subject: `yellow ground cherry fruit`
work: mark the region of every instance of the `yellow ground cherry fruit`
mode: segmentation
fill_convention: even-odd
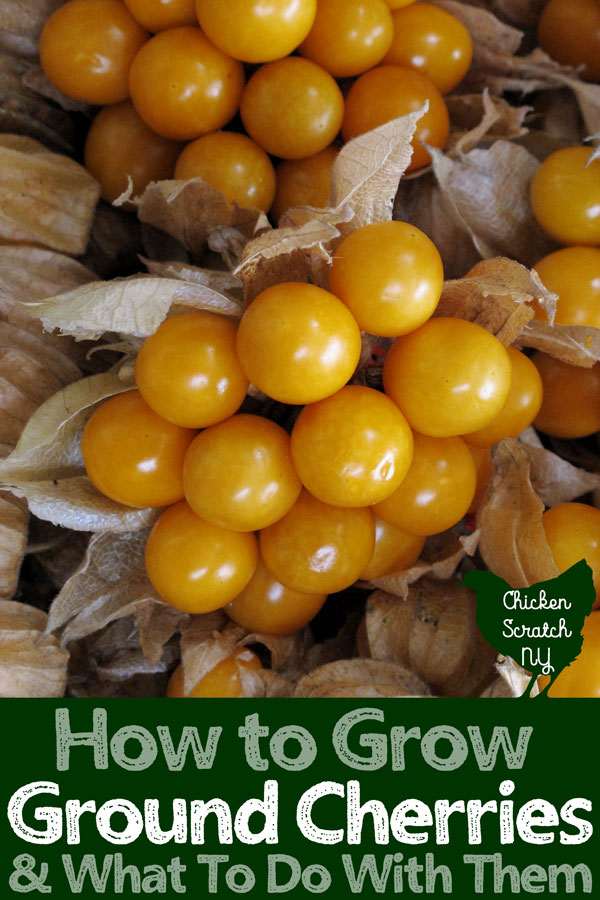
[[[425,542],[425,537],[407,533],[381,518],[375,517],[375,546],[371,559],[361,574],[360,579],[369,581],[410,568],[419,558]]]
[[[297,592],[282,585],[269,570],[259,555],[256,571],[248,585],[225,609],[229,617],[238,624],[252,632],[282,635],[291,634],[308,624],[317,615],[325,601],[327,594],[310,594]]]
[[[174,178],[185,180],[199,177],[224,195],[228,202],[243,208],[254,208],[267,212],[271,206],[275,193],[276,181],[275,170],[268,156],[256,143],[246,136],[238,133],[222,131],[203,136],[186,145],[177,161]]]
[[[335,146],[329,146],[318,153],[304,159],[284,160],[276,167],[276,192],[270,212],[276,222],[287,209],[297,206],[307,206],[322,208],[329,206],[331,175],[332,169],[338,150]]]
[[[585,621],[582,631],[583,643],[580,655],[560,673],[548,691],[548,696],[552,698],[600,698],[600,612],[593,612]],[[542,689],[548,680],[541,678]]]
[[[149,37],[148,33],[131,15],[121,0],[69,0],[48,18],[41,33],[39,51],[41,64],[48,79],[66,95],[77,100],[96,105],[112,104],[125,100],[129,96],[128,77],[130,67],[136,54]]]
[[[202,613],[214,611],[226,605],[245,588],[255,571],[258,555],[257,541],[253,534],[238,532],[208,523],[196,515],[184,500],[168,508],[159,518],[148,537],[145,553],[146,570],[151,583],[163,599],[178,609],[188,613]]]
[[[423,434],[439,437],[460,435],[482,428],[491,422],[500,411],[506,401],[510,388],[512,368],[509,355],[498,339],[487,330],[471,322],[458,318],[439,317],[431,319],[419,328],[394,342],[386,356],[383,374],[385,391],[397,404],[413,428]]]
[[[340,508],[323,503],[303,489],[295,505],[283,519],[260,532],[259,539],[262,556],[266,565],[280,582],[294,591],[311,594],[328,594],[345,589],[356,581],[372,556],[374,545],[374,517],[369,509]]]
[[[476,473],[474,461],[464,441],[459,437],[435,438],[415,433],[413,462],[406,477],[400,486],[390,497],[373,507],[374,513],[404,531],[423,536],[439,533],[453,526],[467,513],[473,499],[476,487]]]
[[[600,509],[581,503],[564,503],[553,507],[544,513],[542,519],[544,530],[555,564],[561,573],[565,571],[583,558],[592,569],[596,593],[596,607],[600,598]]]
[[[270,0],[266,3],[262,0],[229,0],[225,3],[221,0],[196,0],[197,17],[201,27],[213,43],[231,56],[244,62],[255,63],[277,60],[290,54],[303,40],[309,32],[314,21],[317,7],[317,0]]]
[[[590,160],[593,150],[588,147],[575,146],[555,151],[542,163],[532,179],[530,190],[531,205],[535,218],[543,229],[561,245],[600,245],[600,159]]]
[[[87,474],[97,489],[111,500],[137,508],[166,506],[183,498],[183,462],[189,446],[195,436],[195,432],[167,422],[150,408],[137,390],[131,390],[108,399],[93,414],[84,427],[81,446]]]
[[[407,171],[413,171],[430,163],[430,155],[422,143],[442,149],[449,135],[449,115],[444,99],[436,86],[422,74],[412,69],[398,66],[381,65],[362,75],[355,81],[346,97],[345,110],[342,127],[343,138],[347,141],[396,118],[418,110],[428,101],[430,110],[417,122],[415,133],[412,140],[413,154]]]
[[[190,140],[223,127],[237,113],[244,86],[244,73],[242,64],[228,56],[213,45],[197,27],[181,27],[166,30],[152,37],[137,55],[130,69],[129,82],[131,98],[137,110],[146,123],[157,133],[176,140]]]
[[[299,48],[301,55],[317,63],[336,77],[346,77],[360,74],[378,64],[385,55],[391,44],[393,28],[390,10],[384,0],[319,0],[315,20],[308,35]]]
[[[154,33],[167,29],[182,26],[197,25],[197,20],[195,8],[195,0],[124,0],[125,4],[134,18],[145,28]]]
[[[506,437],[516,437],[533,422],[539,412],[543,397],[542,381],[537,368],[527,356],[510,346],[508,352],[512,367],[512,374],[508,396],[501,410],[489,424],[476,431],[463,435],[464,439],[471,445],[489,447]]]
[[[592,81],[600,81],[600,5],[597,0],[549,0],[544,9],[538,22],[538,38],[540,46],[554,59],[563,64],[575,67],[582,67],[582,78]]]
[[[244,313],[238,329],[237,350],[242,367],[250,382],[270,397],[284,403],[295,404],[312,403],[336,392],[349,380],[358,363],[361,350],[360,331],[352,315],[340,300],[329,292],[310,284],[295,282],[283,283],[268,288],[256,297]]]
[[[409,469],[413,454],[413,441],[412,432],[404,417],[392,400],[378,391],[368,387],[353,385],[344,387],[332,396],[305,406],[294,425],[291,440],[292,461],[304,485],[318,499],[336,506],[351,507],[368,506],[388,496],[399,486]]]
[[[417,228],[408,223],[396,221],[374,223],[355,230],[337,247],[329,275],[329,288],[350,309],[361,329],[375,335],[388,336],[402,335],[414,330],[430,318],[438,303],[443,285],[444,273],[440,254],[430,239]]]
[[[173,672],[167,685],[166,696],[170,698],[226,698],[242,696],[242,687],[239,675],[239,666],[256,671],[262,668],[259,658],[250,650],[244,647],[222,660],[201,678],[186,695],[184,688],[184,676],[182,664],[178,666]]]
[[[198,515],[213,523],[239,531],[254,531],[276,522],[291,509],[301,491],[301,482],[293,466],[290,453],[290,438],[283,428],[268,419],[255,415],[239,414],[202,431],[191,444],[184,463],[184,488],[187,501]]]
[[[469,513],[474,513],[478,510],[484,495],[488,480],[492,472],[492,463],[490,447],[478,447],[467,444],[475,465],[477,480],[475,494],[468,510]]]
[[[243,402],[248,386],[248,381],[241,368],[236,353],[236,327],[223,317],[206,311],[199,311],[172,317],[164,321],[153,335],[145,339],[136,361],[135,374],[138,387],[146,402],[162,417],[179,425],[196,428],[206,427],[227,418],[235,412]]]
[[[415,69],[430,79],[442,94],[447,93],[462,81],[470,65],[472,54],[472,41],[468,31],[459,19],[443,9],[429,3],[419,2],[393,12],[394,31],[391,46],[383,62]]]
[[[534,423],[535,427],[544,433],[554,437],[571,439],[590,435],[600,430],[600,363],[588,368],[571,365],[541,352],[536,352],[532,358],[541,376],[544,397],[540,411]]]
[[[87,135],[84,151],[85,166],[100,183],[102,197],[111,203],[128,188],[128,177],[131,178],[133,196],[139,196],[150,182],[172,178],[176,160],[181,150],[181,145],[152,131],[141,118],[129,100],[102,108],[95,118]]]
[[[245,128],[252,139],[268,153],[287,159],[296,159],[314,155],[329,145],[337,135],[342,122],[344,111],[344,101],[340,89],[332,76],[319,66],[309,60],[298,57],[288,57],[267,64],[258,69],[249,80],[242,97],[240,111]]]
[[[554,322],[560,324],[600,327],[600,248],[575,246],[561,249],[546,256],[534,266],[546,288],[559,295]],[[536,306],[536,319],[547,321],[547,315],[541,307]]]
[[[415,2],[415,0],[384,0],[387,4],[392,10],[402,8],[411,4]]]

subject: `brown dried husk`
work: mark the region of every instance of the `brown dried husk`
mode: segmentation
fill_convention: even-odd
[[[61,648],[55,637],[45,634],[47,616],[43,611],[23,603],[0,600],[0,697],[60,697],[64,694],[69,654]]]
[[[296,686],[294,696],[305,698],[351,698],[356,697],[378,699],[394,697],[428,697],[432,695],[426,684],[409,670],[397,664],[371,659],[346,659],[326,664],[316,669],[301,679]]]
[[[382,591],[375,591],[369,598],[365,613],[361,654],[376,659],[396,663],[409,669],[442,696],[477,696],[493,678],[496,651],[485,642],[477,627],[475,615],[475,598],[472,591],[450,578],[442,582],[425,578],[410,587],[406,601]]]

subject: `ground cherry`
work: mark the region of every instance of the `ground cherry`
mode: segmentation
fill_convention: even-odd
[[[427,100],[430,109],[418,120],[412,142],[413,154],[407,171],[413,171],[429,163],[430,155],[422,143],[442,149],[449,135],[449,115],[444,99],[436,86],[428,79],[415,70],[398,66],[381,65],[362,75],[355,81],[347,95],[342,130],[343,137],[346,141],[396,118],[421,109]]]
[[[224,609],[232,620],[252,632],[283,635],[291,634],[308,624],[317,614],[326,600],[326,594],[310,594],[294,591],[281,584],[270,571],[259,556],[257,567],[253,576],[246,588]]]
[[[575,246],[561,249],[546,256],[535,265],[535,269],[546,287],[558,295],[555,322],[561,324],[600,327],[600,248]],[[547,315],[541,308],[536,307],[536,318],[547,322]]]
[[[133,196],[139,196],[150,182],[172,178],[176,160],[181,150],[181,144],[154,133],[141,118],[129,100],[103,108],[96,116],[87,135],[84,151],[85,166],[100,183],[102,197],[111,203],[128,188],[128,178],[131,179]]]
[[[476,471],[472,456],[463,440],[457,437],[435,438],[415,433],[413,462],[406,477],[400,486],[390,497],[373,507],[375,514],[403,530],[421,536],[436,534],[453,526],[466,514],[473,499],[476,486]]]
[[[173,177],[184,180],[199,177],[224,195],[228,202],[243,208],[254,208],[267,212],[271,206],[275,193],[276,180],[275,171],[269,157],[256,143],[246,136],[238,133],[222,131],[203,136],[186,145],[177,161]]]
[[[512,374],[508,396],[501,410],[489,424],[476,431],[463,435],[468,444],[478,446],[491,446],[506,437],[516,437],[534,421],[541,407],[543,396],[542,380],[537,369],[528,356],[509,346],[508,351],[512,367]]]
[[[271,0],[267,3],[262,0],[220,0],[196,0],[197,15],[201,26],[211,41],[229,55],[245,62],[257,63],[277,60],[290,54],[303,40],[309,32],[314,21],[317,7],[317,0]]]
[[[375,544],[372,557],[360,576],[362,580],[372,581],[381,577],[410,568],[418,559],[425,543],[425,537],[407,533],[381,518],[375,517]]]
[[[335,77],[344,77],[357,75],[378,64],[389,49],[392,39],[393,27],[391,13],[384,0],[319,0],[315,20],[308,35],[299,48],[300,54],[320,65]]]
[[[190,445],[184,464],[184,486],[186,499],[196,513],[210,522],[239,531],[254,531],[276,522],[291,509],[301,491],[301,483],[292,463],[289,436],[280,426],[268,419],[255,415],[241,414],[230,418],[201,432]]]
[[[134,18],[147,29],[151,32],[156,32],[175,27],[193,25],[197,24],[195,5],[195,0],[124,0],[125,4]]]
[[[183,497],[183,464],[186,452],[196,433],[165,421],[148,406],[137,390],[131,390],[113,397],[102,404],[93,414],[84,427],[81,447],[87,474],[97,489],[112,500],[134,507],[158,507],[173,503]]]
[[[129,82],[132,101],[141,116],[153,130],[162,135],[178,140],[190,140],[221,128],[236,114],[244,86],[244,73],[242,63],[226,55],[212,44],[197,27],[182,27],[167,30],[156,35],[146,43],[133,62],[130,72]]]
[[[543,388],[543,402],[539,413],[534,423],[535,427],[544,433],[561,438],[578,438],[593,434],[600,429],[600,364],[596,363],[592,368],[586,368],[572,365],[538,351],[532,358],[541,376]]]
[[[583,147],[568,147],[554,152],[542,163],[532,179],[530,191],[532,209],[535,217],[543,229],[561,245],[600,245],[600,158],[589,162],[593,149]]]
[[[259,537],[261,552],[266,565],[280,582],[290,589],[303,593],[333,593],[348,587],[357,580],[371,558],[374,546],[374,518],[370,510],[336,507],[323,503],[303,489],[295,505],[285,517],[275,524],[261,531]]]
[[[276,192],[270,212],[276,222],[290,207],[301,206],[308,206],[316,208],[323,208],[329,206],[330,192],[331,172],[338,151],[336,147],[330,146],[316,154],[303,159],[291,160],[283,160],[276,168]]]
[[[468,510],[469,513],[476,513],[484,496],[488,480],[491,474],[493,466],[490,447],[481,447],[473,446],[467,443],[468,448],[474,461],[476,472],[476,488],[474,497]]]
[[[179,665],[173,672],[167,686],[166,696],[170,698],[226,698],[242,696],[242,687],[239,675],[239,667],[245,668],[256,671],[262,668],[259,658],[248,648],[243,647],[230,656],[225,658],[204,675],[192,688],[189,692],[185,694],[183,666]]]
[[[145,339],[136,361],[135,374],[138,387],[146,402],[164,418],[177,424],[195,428],[206,427],[229,417],[239,408],[246,394],[248,383],[239,363],[236,352],[236,327],[224,317],[205,311],[199,311],[172,317],[164,321],[153,335]]]
[[[413,428],[424,434],[441,437],[463,434],[487,426],[502,409],[509,392],[512,368],[509,355],[498,339],[484,328],[464,319],[440,317],[431,319],[415,331],[395,341],[386,355],[383,374],[385,391],[397,404]]]
[[[445,10],[429,3],[419,2],[393,12],[394,33],[390,49],[384,59],[384,63],[414,68],[433,82],[443,95],[461,82],[469,67],[472,56],[472,41],[468,31],[459,19]]]
[[[237,339],[237,351],[243,369],[251,383],[269,396],[284,403],[301,404],[314,402],[336,392],[349,380],[359,360],[361,348],[360,330],[351,314],[341,301],[331,293],[313,285],[297,282],[284,282],[268,288],[256,297],[247,309],[240,323]]]
[[[415,0],[384,0],[387,4],[392,10],[402,8],[411,4],[415,2]]]
[[[388,496],[400,485],[410,466],[413,453],[413,441],[411,429],[396,405],[385,395],[369,387],[353,385],[344,387],[332,396],[305,406],[295,423],[291,439],[291,449],[294,465],[305,487],[323,502],[338,506],[361,507],[368,506]]]
[[[48,79],[66,95],[83,102],[101,105],[124,101],[129,95],[128,78],[130,67],[136,54],[150,36],[132,16],[120,0],[69,0],[48,18],[41,33],[39,51],[40,61]]]
[[[596,606],[600,597],[600,510],[587,504],[571,502],[560,504],[549,509],[543,514],[542,521],[545,533],[555,564],[561,573],[584,558],[592,570],[596,592]]]
[[[593,81],[600,81],[600,5],[597,0],[549,0],[544,9],[538,22],[538,38],[540,45],[549,55],[562,64],[582,68],[581,77]]]
[[[344,110],[344,101],[340,90],[332,76],[319,66],[309,60],[296,57],[288,57],[265,65],[256,71],[249,80],[242,97],[240,110],[245,129],[256,143],[269,153],[287,159],[292,159],[310,156],[322,150],[330,144],[336,136],[341,126]]]
[[[375,335],[388,336],[402,335],[414,330],[430,317],[437,306],[442,289],[444,276],[441,257],[431,240],[417,228],[403,221],[379,222],[356,229],[337,247],[329,274],[329,289],[346,304],[363,330]]]
[[[148,538],[145,554],[146,570],[151,583],[164,600],[182,611],[190,613],[206,613],[223,607],[242,591],[254,573],[258,556],[257,540],[253,534],[237,532],[211,524],[198,517],[184,500],[170,507],[159,517]]]
[[[582,631],[583,643],[580,655],[564,669],[560,673],[548,691],[548,696],[552,698],[595,698],[600,697],[600,612],[593,612],[585,621]]]

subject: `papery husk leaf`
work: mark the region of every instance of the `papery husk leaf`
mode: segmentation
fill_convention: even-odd
[[[0,601],[10,600],[14,596],[17,586],[20,568],[25,551],[27,540],[28,513],[26,503],[14,497],[8,493],[2,492],[0,496]]]
[[[242,696],[246,698],[277,698],[292,697],[294,693],[294,684],[276,672],[266,669],[252,670],[238,664],[238,672],[242,689]]]
[[[244,251],[242,261],[234,273],[244,282],[246,299],[250,301],[263,290],[280,281],[310,281],[326,288],[331,254],[337,243],[357,227],[391,218],[398,184],[410,161],[412,150],[410,142],[418,121],[425,112],[425,108],[389,122],[346,143],[337,156],[332,169],[330,199],[330,207],[326,209],[296,207],[286,211],[280,219],[280,228],[268,232],[249,242]]]
[[[272,635],[261,633],[251,633],[245,636],[243,640],[244,645],[261,644],[267,648],[271,656],[271,669],[289,680],[295,681],[308,671],[306,657],[314,642],[309,628],[304,628],[289,635]]]
[[[492,455],[493,468],[488,480],[486,492],[477,513],[477,525],[481,532],[479,550],[488,569],[506,581],[514,588],[527,587],[532,584],[554,578],[559,574],[544,534],[542,519],[544,504],[532,487],[530,475],[530,460],[527,448],[514,439],[505,439],[497,445]]]
[[[100,630],[112,622],[133,615],[139,630],[141,648],[151,664],[156,665],[161,657],[163,646],[175,632],[184,614],[167,605],[156,593],[145,574],[144,551],[147,532],[137,532],[116,534],[108,532],[92,536],[84,559],[78,569],[65,584],[53,602],[49,614],[47,633],[60,632],[61,646],[68,647],[72,642],[79,641]]]
[[[28,137],[19,135],[0,135],[0,193],[3,199],[0,215],[0,240],[4,242],[37,244],[75,255],[83,253],[87,244],[93,213],[100,191],[98,183],[83,167],[68,157],[51,152],[40,143]]]
[[[472,66],[484,68],[489,63],[489,53],[513,55],[519,48],[523,37],[522,31],[499,20],[492,12],[458,0],[430,0],[435,5],[441,7],[460,20],[470,33],[473,41],[473,59]]]
[[[453,576],[461,562],[468,556],[473,556],[477,549],[480,537],[479,530],[467,535],[460,535],[450,530],[441,534],[428,538],[423,553],[423,558],[407,570],[381,577],[368,583],[372,586],[379,588],[404,600],[408,598],[410,585],[425,577],[445,581]]]
[[[517,138],[527,133],[524,123],[527,116],[534,108],[530,106],[515,107],[500,97],[489,94],[487,87],[482,94],[452,94],[445,98],[454,129],[445,148],[445,152],[457,156],[468,152],[484,140],[503,139],[508,140]]]
[[[485,5],[491,6],[492,11],[503,18],[518,25],[535,25],[547,0],[492,0]]]
[[[229,620],[221,609],[211,613],[191,616],[184,620],[181,625],[181,661],[184,677],[184,693],[189,693],[201,679],[217,665],[229,657],[239,648],[244,645],[241,642],[246,633],[244,629]]]
[[[0,10],[0,29],[4,30],[17,35],[21,35],[37,41],[46,20],[57,8],[64,4],[65,0],[3,0]]]
[[[74,155],[77,140],[72,120],[66,112],[49,103],[26,85],[25,81],[32,67],[32,63],[18,55],[18,48],[13,48],[11,53],[0,49],[0,132],[21,134],[40,141],[50,149]]]
[[[23,81],[25,85],[42,97],[50,100],[59,107],[66,111],[82,113],[90,120],[93,114],[92,112],[94,107],[89,104],[74,99],[66,95],[52,82],[48,78],[40,65],[34,65],[23,75]]]
[[[431,695],[429,689],[418,677],[408,670],[396,664],[369,659],[348,659],[330,663],[315,670],[300,680],[295,689],[294,697],[317,698],[349,698],[426,697]]]
[[[79,339],[96,339],[106,332],[111,332],[140,337],[145,337],[154,333],[173,305],[206,310],[230,316],[240,316],[240,305],[208,287],[179,280],[141,275],[135,275],[130,277],[103,282],[92,282],[76,289],[44,300],[20,304],[23,309],[38,316],[47,329],[59,328],[63,333],[72,335]]]
[[[165,278],[178,279],[188,283],[200,285],[208,288],[233,300],[242,303],[243,285],[240,279],[230,272],[204,268],[176,260],[163,262],[141,257],[142,261],[148,270],[149,274]]]
[[[477,627],[475,615],[475,598],[472,592],[454,580],[436,581],[422,579],[410,588],[406,602],[382,591],[374,591],[367,602],[364,633],[365,643],[363,649],[371,658],[397,663],[415,673],[435,691],[445,696],[467,696],[479,693],[494,676],[495,650],[484,641]]]
[[[520,442],[525,445],[530,462],[530,475],[532,487],[547,507],[574,501],[586,493],[600,490],[600,473],[588,472],[572,464],[551,451],[544,448],[533,428],[529,428],[519,438]]]
[[[496,664],[496,670],[499,674],[500,678],[506,683],[510,696],[517,698],[523,696],[530,685],[531,681],[531,676],[509,657],[500,656]],[[536,682],[531,690],[530,696],[534,697],[540,692]],[[496,689],[496,697],[499,693],[498,686]]]
[[[518,344],[540,350],[567,363],[583,367],[592,367],[600,358],[600,329],[591,326],[552,324],[532,319],[524,328],[518,339]]]
[[[540,163],[522,146],[499,139],[488,149],[475,148],[456,160],[435,148],[430,148],[434,173],[439,184],[447,211],[458,225],[469,235],[481,257],[509,256],[530,267],[553,249],[554,245],[535,220],[530,206],[528,186]]]
[[[60,647],[55,637],[43,634],[48,618],[43,611],[23,603],[1,600],[0,605],[0,697],[61,697],[64,692],[69,654]]]
[[[140,221],[151,225],[168,233],[194,254],[200,254],[207,244],[218,242],[218,233],[227,229],[233,229],[245,242],[254,235],[257,228],[267,225],[264,214],[255,209],[242,209],[229,203],[222,194],[199,178],[184,181],[163,181],[150,183],[140,197],[134,199]],[[228,247],[234,236],[229,235],[226,242]]]
[[[19,246],[5,245],[0,247],[0,298],[4,300],[24,302],[51,297],[84,285],[96,279],[95,274],[76,260],[55,251],[31,246]]]

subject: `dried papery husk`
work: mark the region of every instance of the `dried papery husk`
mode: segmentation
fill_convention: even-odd
[[[534,429],[530,427],[519,438],[520,442],[525,445],[530,462],[530,476],[532,487],[547,507],[573,501],[587,493],[600,490],[600,473],[587,471],[572,464],[555,453],[543,447]]]
[[[531,690],[529,696],[534,697],[539,693],[539,688],[536,681],[531,687],[531,675],[528,673],[513,660],[509,657],[499,656],[496,666],[496,670],[500,678],[505,684],[510,696],[515,697],[520,697],[524,696],[527,690]],[[495,696],[502,696],[500,686],[496,684],[495,691]]]
[[[100,191],[98,183],[83,167],[68,157],[51,152],[37,141],[23,135],[0,135],[0,192],[3,202],[0,211],[0,242],[32,243],[74,255],[83,253],[86,247],[94,210]]]
[[[228,619],[222,609],[211,613],[186,617],[181,624],[181,661],[184,677],[184,693],[189,693],[202,678],[221,662],[231,656],[244,645],[240,642],[248,632]]]
[[[32,71],[33,63],[19,55],[19,48],[15,47],[9,52],[0,49],[0,132],[14,133],[24,135],[40,141],[52,150],[73,155],[76,147],[76,134],[72,120],[66,112],[50,103],[25,84],[25,77]],[[26,52],[30,49],[25,47]]]
[[[290,680],[295,681],[310,670],[307,666],[307,655],[314,644],[310,629],[303,628],[289,635],[271,635],[258,632],[254,632],[246,635],[243,640],[245,645],[260,644],[268,649],[270,656],[270,664],[273,671]]]
[[[25,502],[5,492],[0,492],[0,601],[11,600],[17,588],[20,568],[25,552],[27,540],[28,510]]]
[[[588,163],[588,164],[594,160],[600,158],[600,132],[585,139],[598,144],[593,150],[592,154]]]
[[[47,615],[43,611],[23,603],[1,600],[0,605],[0,697],[61,697],[64,693],[69,655],[59,644],[54,636],[45,634]]]
[[[279,698],[292,697],[294,693],[294,684],[279,674],[269,669],[252,670],[238,664],[238,671],[242,692],[241,696],[247,698]]]
[[[487,0],[483,0],[482,4],[490,8],[496,14],[502,18],[518,25],[527,26],[535,25],[547,0]],[[476,0],[479,4],[481,0]]]
[[[244,251],[242,260],[235,273],[244,283],[246,300],[250,301],[265,288],[282,280],[310,281],[326,288],[331,254],[338,242],[356,228],[378,221],[391,220],[394,200],[400,179],[409,164],[412,153],[411,141],[418,121],[426,112],[425,108],[387,123],[348,142],[339,152],[333,166],[331,179],[330,206],[324,210],[298,206],[289,210],[280,218],[280,227],[249,242]]]
[[[477,549],[480,535],[478,530],[468,534],[459,534],[456,528],[428,538],[420,560],[407,570],[378,578],[367,584],[406,600],[409,595],[410,586],[424,577],[444,581],[451,578],[465,558],[473,556]]]
[[[528,186],[539,165],[538,160],[523,147],[505,140],[498,140],[487,149],[475,148],[455,159],[434,148],[430,148],[434,172],[440,187],[446,210],[458,226],[468,234],[481,257],[509,256],[529,267],[554,249],[554,245],[535,220],[530,206]]]
[[[3,0],[0,10],[0,28],[12,34],[26,37],[34,41],[38,39],[46,19],[67,0]]]
[[[527,116],[534,108],[530,106],[513,106],[501,97],[491,95],[487,88],[480,94],[452,94],[447,97],[446,101],[453,129],[445,148],[445,153],[459,157],[474,148],[484,140],[492,141],[498,139],[510,140],[520,137],[529,131],[524,124]]]
[[[214,291],[241,305],[243,298],[243,283],[231,272],[205,268],[176,260],[160,262],[155,260],[141,257],[141,260],[148,270],[149,274],[162,277],[178,279],[186,282],[209,288]]]
[[[567,325],[557,323],[551,324],[537,320],[531,320],[525,327],[517,340],[518,345],[538,349],[567,363],[583,367],[592,367],[600,358],[600,329],[591,326]]]
[[[370,659],[346,659],[326,664],[302,678],[297,685],[293,696],[305,698],[370,698],[375,699],[393,697],[430,697],[431,693],[427,685],[413,673],[397,664]]]
[[[477,525],[481,532],[479,550],[488,569],[506,581],[514,588],[526,587],[532,584],[554,578],[559,574],[544,534],[542,519],[544,504],[532,487],[530,474],[531,464],[527,448],[514,439],[505,439],[497,445],[492,455],[493,467],[483,500],[477,513]]]
[[[161,659],[164,646],[176,632],[185,615],[167,604],[156,594],[147,577],[144,564],[144,553],[147,531],[116,534],[107,532],[92,536],[84,560],[73,575],[69,578],[51,605],[46,633],[60,634],[61,646],[66,647],[101,630],[111,623],[133,615],[139,634],[139,643],[144,655],[151,665],[157,665]]]
[[[79,531],[131,531],[151,525],[158,515],[158,510],[128,508],[100,494],[85,475],[80,445],[81,430],[96,404],[107,398],[130,388],[131,384],[125,383],[116,375],[108,373],[87,378],[70,385],[53,396],[34,412],[23,431],[15,449],[0,465],[0,482],[16,496],[26,498],[31,512],[40,518]]]
[[[476,602],[472,591],[451,579],[441,582],[424,578],[410,587],[406,601],[382,591],[375,591],[368,599],[365,615],[363,653],[372,658],[396,663],[407,668],[429,685],[435,692],[445,696],[475,696],[493,679],[496,651],[485,642],[476,624],[475,611]]]

